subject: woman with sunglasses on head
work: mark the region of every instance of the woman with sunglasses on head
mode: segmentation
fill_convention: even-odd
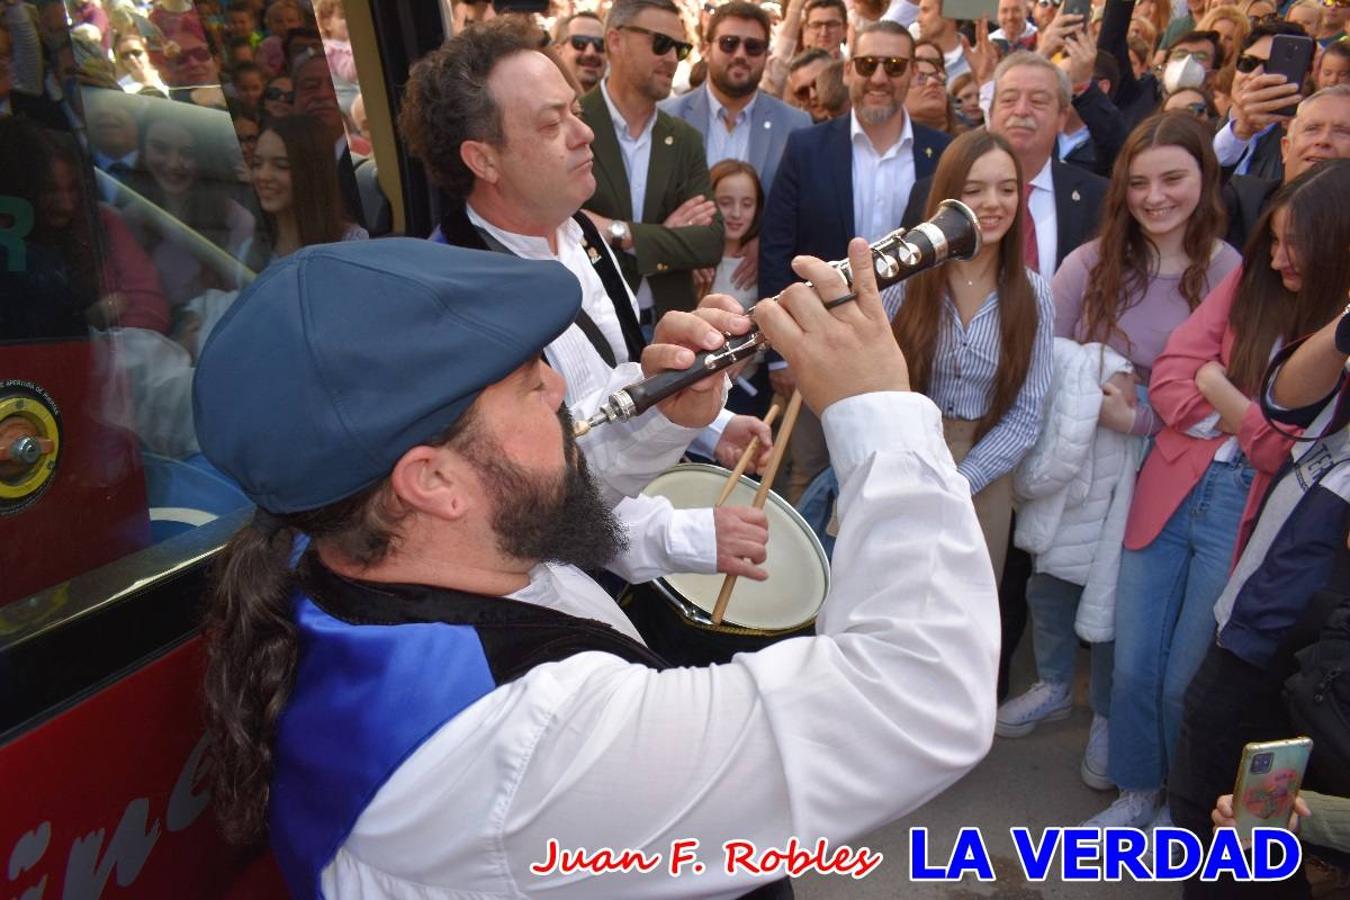
[[[1164,100],[1161,112],[1185,112],[1194,116],[1212,131],[1219,119],[1219,111],[1216,105],[1214,95],[1205,87],[1183,88],[1168,95]]]
[[[1123,365],[1105,370],[1106,350],[1099,350],[1098,373],[1101,391],[1092,441],[1118,445],[1124,458],[1113,474],[1136,468],[1145,438],[1163,427],[1137,386],[1146,382],[1169,333],[1188,318],[1208,292],[1239,264],[1239,254],[1221,241],[1223,210],[1218,200],[1219,170],[1209,144],[1209,132],[1188,114],[1170,113],[1149,118],[1132,132],[1116,159],[1102,215],[1100,237],[1077,248],[1065,258],[1053,281],[1056,335],[1085,345],[1106,346]],[[1021,737],[1042,722],[1064,717],[1071,710],[1074,667],[1079,633],[1091,640],[1091,704],[1094,716],[1079,774],[1096,790],[1110,789],[1116,761],[1115,734],[1106,725],[1112,714],[1112,617],[1122,621],[1127,613],[1111,600],[1117,589],[1116,564],[1111,554],[1118,551],[1133,478],[1124,481],[1094,471],[1090,497],[1103,511],[1114,505],[1113,530],[1107,535],[1100,517],[1078,525],[1102,532],[1090,541],[1044,540],[1027,590],[1039,679],[1030,690],[1000,707],[997,730],[1002,737]],[[1030,535],[1038,525],[1029,517],[1018,525]]]
[[[961,472],[968,480],[997,580],[1002,572],[1012,514],[1011,472],[1040,434],[1042,402],[1050,382],[1054,310],[1049,283],[1023,264],[1022,172],[1009,144],[1001,137],[981,128],[959,136],[944,150],[934,176],[925,215],[932,216],[942,198],[958,198],[978,216],[983,246],[976,258],[925,271],[887,291],[885,300],[898,341],[909,364],[912,387],[932,398],[944,414],[944,435]]]
[[[966,127],[954,108],[954,104],[947,92],[947,78],[941,49],[931,42],[920,41],[916,45],[910,87],[905,100],[906,110],[915,122],[954,136],[964,131]]]

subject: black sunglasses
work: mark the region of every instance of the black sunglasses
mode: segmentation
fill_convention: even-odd
[[[910,58],[898,57],[861,56],[852,58],[851,62],[856,73],[863,78],[870,78],[880,64],[883,68],[885,73],[888,77],[895,78],[904,75],[910,62]]]
[[[648,35],[651,39],[652,52],[657,56],[664,56],[673,49],[678,60],[682,61],[687,58],[692,49],[692,44],[672,38],[667,35],[638,26],[622,25],[620,29]]]
[[[580,53],[585,51],[588,46],[593,46],[598,54],[605,54],[605,43],[603,37],[578,35],[569,37],[568,41],[572,49]]]
[[[739,47],[744,46],[747,56],[754,57],[761,57],[767,50],[767,41],[755,38],[743,38],[733,35],[727,35],[718,38],[717,43],[721,51],[727,54],[734,54]]]
[[[1267,60],[1259,58],[1249,54],[1243,54],[1234,64],[1236,71],[1248,74],[1254,71],[1265,64]]]
[[[295,91],[284,91],[279,88],[273,87],[268,87],[264,93],[264,98],[269,101],[284,100],[289,103],[293,103],[295,96]]]

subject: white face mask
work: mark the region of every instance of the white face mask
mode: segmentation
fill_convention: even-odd
[[[1192,56],[1186,55],[1170,61],[1165,67],[1162,80],[1164,89],[1168,95],[1184,89],[1192,89],[1202,87],[1208,74],[1206,68]]]

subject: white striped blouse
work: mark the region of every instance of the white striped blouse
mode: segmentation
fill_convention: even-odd
[[[944,311],[928,393],[946,419],[977,420],[987,412],[992,399],[1001,346],[1000,315],[997,291],[989,295],[969,323],[964,328],[951,297],[944,297]],[[1054,301],[1048,281],[1035,272],[1027,270],[1036,298],[1038,319],[1028,374],[1014,403],[1001,420],[984,434],[957,468],[969,481],[973,495],[998,478],[1010,472],[1033,446],[1042,428],[1042,403],[1051,383],[1053,356]],[[883,303],[892,319],[904,302],[904,282],[883,292]]]

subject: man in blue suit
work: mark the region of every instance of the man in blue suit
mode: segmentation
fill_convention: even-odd
[[[660,103],[662,110],[689,123],[703,136],[709,168],[726,158],[748,161],[756,170],[766,191],[773,182],[790,133],[812,125],[808,114],[758,90],[768,57],[770,20],[760,5],[746,0],[734,0],[717,8],[708,20],[705,41],[709,74],[704,86]]]
[[[844,258],[849,239],[860,235],[872,242],[898,227],[915,180],[930,176],[950,139],[946,134],[911,122],[904,108],[913,64],[914,42],[907,29],[893,22],[881,21],[861,28],[845,75],[853,108],[850,114],[791,134],[769,194],[760,235],[760,296],[773,296],[800,278],[790,268],[791,258],[802,253],[833,261]],[[829,463],[818,420],[803,412],[790,445],[792,466],[786,489],[790,501]],[[778,393],[790,393],[796,381],[782,362],[770,362],[772,384]]]

